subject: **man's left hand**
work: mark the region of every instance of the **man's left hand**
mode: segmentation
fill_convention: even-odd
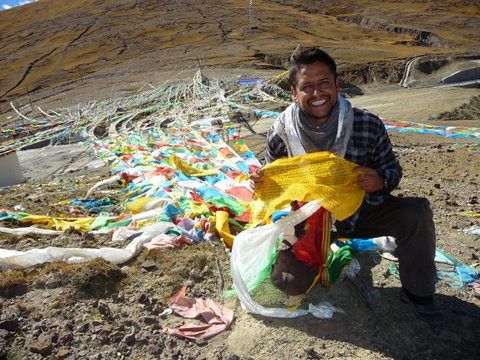
[[[362,171],[363,173],[358,176],[358,186],[363,190],[367,192],[373,192],[384,189],[383,181],[382,177],[378,174],[377,170],[367,167],[362,166],[358,166],[353,169],[355,171]]]

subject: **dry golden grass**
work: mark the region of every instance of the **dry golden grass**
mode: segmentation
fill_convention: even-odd
[[[480,22],[480,11],[468,1],[418,2],[409,0],[377,2],[363,0],[347,1],[255,1],[251,29],[248,14],[248,1],[167,1],[159,2],[148,0],[133,3],[127,0],[103,1],[83,0],[68,2],[61,0],[48,0],[9,10],[0,13],[0,104],[33,90],[52,88],[70,81],[88,81],[86,74],[101,74],[106,77],[114,71],[132,74],[145,72],[174,71],[194,66],[199,58],[206,67],[255,67],[259,60],[254,55],[259,53],[285,59],[298,44],[322,46],[331,52],[342,63],[361,63],[402,59],[421,54],[448,54],[476,51],[480,42],[480,35],[475,25]],[[449,47],[410,46],[415,38],[411,35],[390,32],[375,26],[368,26],[340,21],[346,17],[351,18],[372,19],[381,24],[431,32],[440,37]]]

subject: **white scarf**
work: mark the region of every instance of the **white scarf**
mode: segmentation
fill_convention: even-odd
[[[275,122],[274,126],[274,130],[282,139],[286,145],[289,157],[302,155],[313,152],[322,151],[330,151],[343,158],[345,154],[348,142],[352,132],[354,115],[352,107],[349,101],[338,93],[336,109],[334,108],[327,122],[338,121],[335,137],[332,142],[331,136],[322,129],[318,132],[312,129],[312,126],[306,126],[307,119],[297,103],[291,104],[280,116]],[[322,142],[330,142],[331,146]]]

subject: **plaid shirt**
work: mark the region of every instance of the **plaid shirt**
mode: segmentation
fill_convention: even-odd
[[[359,165],[369,167],[375,169],[384,180],[384,189],[371,193],[367,193],[365,197],[365,201],[373,206],[382,203],[386,195],[395,189],[399,184],[402,174],[402,169],[393,151],[391,142],[384,125],[378,117],[365,110],[354,108],[354,119],[352,133],[348,143],[346,152],[344,158]],[[268,132],[267,139],[267,145],[265,155],[265,162],[268,163],[283,157],[288,157],[286,145],[279,135],[272,129]]]

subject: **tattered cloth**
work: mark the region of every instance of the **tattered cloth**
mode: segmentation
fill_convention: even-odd
[[[203,325],[188,323],[176,329],[165,327],[163,331],[176,336],[193,340],[207,340],[228,329],[233,321],[234,315],[232,310],[222,305],[217,304],[212,299],[190,298],[185,296],[187,286],[183,286],[180,291],[169,300],[168,305],[176,314],[189,319],[201,319],[205,324]]]

